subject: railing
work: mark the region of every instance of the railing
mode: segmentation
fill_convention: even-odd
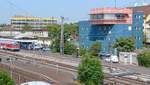
[[[126,24],[127,22],[127,20],[125,19],[112,19],[114,20],[108,19],[94,19],[90,20],[91,24]]]

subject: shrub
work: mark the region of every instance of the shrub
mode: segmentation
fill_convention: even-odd
[[[144,52],[138,55],[138,62],[140,66],[149,67],[150,67],[150,52],[146,51],[148,52]]]

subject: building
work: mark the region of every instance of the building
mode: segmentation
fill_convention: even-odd
[[[89,49],[88,48],[96,41],[100,41],[102,46],[102,49],[101,49],[103,53],[109,53],[111,48],[110,48],[113,43],[115,43],[116,39],[121,37],[125,37],[127,38],[131,37],[135,37],[136,41],[135,47],[138,49],[143,47],[143,12],[134,12],[132,9],[128,8],[94,8],[96,9],[91,9],[90,14],[90,20],[86,21],[80,21],[79,24],[79,33],[80,39],[79,44],[80,42],[80,47]]]
[[[140,11],[144,13],[144,32],[146,36],[147,40],[147,42],[146,40],[147,44],[150,44],[150,10],[149,12],[150,8],[150,5],[145,5],[147,6],[142,6],[130,7],[131,8],[135,11]]]
[[[17,37],[25,37],[38,38],[48,38],[48,33],[47,29],[32,29],[24,31],[23,30],[15,29],[10,25],[6,25],[8,26],[4,26],[1,30],[0,33],[0,37],[16,38]]]
[[[51,17],[53,18],[42,18],[36,17],[22,16],[14,16],[12,17],[11,18],[11,24],[13,27],[13,29],[20,29],[18,30],[22,29],[25,25],[29,25],[32,29],[41,29],[45,28],[50,24],[57,24],[57,20],[59,19],[55,18]]]

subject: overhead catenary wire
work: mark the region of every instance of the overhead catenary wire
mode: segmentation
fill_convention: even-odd
[[[28,11],[20,7],[11,1],[9,0],[3,0],[7,2],[5,3],[7,3],[15,9],[21,12],[23,12],[24,15],[28,15],[29,16],[30,15]]]

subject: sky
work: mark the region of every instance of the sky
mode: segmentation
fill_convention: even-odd
[[[81,20],[87,20],[89,17],[89,15],[88,15],[91,8],[109,7],[115,7],[115,0],[0,0],[0,24],[8,24],[10,23],[9,18],[14,15],[23,15],[28,16],[45,17],[53,17],[51,16],[58,18],[61,16],[64,16],[66,22],[77,22]],[[117,2],[117,7],[130,7],[135,5],[136,4],[140,4],[144,1],[145,3],[150,4],[150,0],[116,0]]]

